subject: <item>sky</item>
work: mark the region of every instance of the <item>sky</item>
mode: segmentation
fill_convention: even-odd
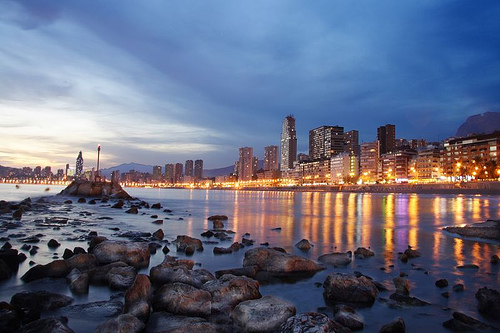
[[[500,1],[369,1],[296,1],[290,0],[224,1],[112,0],[100,1],[78,0],[0,0],[0,165],[15,167],[45,165],[60,168],[67,163],[73,165],[80,149],[90,165],[95,158],[97,144],[101,145],[101,166],[105,168],[129,162],[157,165],[203,159],[206,169],[231,165],[238,158],[238,147],[250,146],[261,159],[266,145],[279,145],[282,120],[291,113],[296,119],[299,152],[308,153],[308,130],[324,125],[337,125],[360,131],[360,142],[376,140],[376,127],[389,123],[395,124],[397,138],[422,138],[432,141],[442,140],[455,134],[457,128],[468,116],[500,109]]]

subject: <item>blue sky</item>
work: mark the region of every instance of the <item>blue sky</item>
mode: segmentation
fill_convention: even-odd
[[[290,113],[296,116],[299,151],[307,152],[308,130],[323,125],[338,125],[359,130],[361,142],[376,139],[376,127],[388,123],[396,124],[396,137],[440,140],[453,135],[458,127],[469,115],[500,110],[500,1],[169,1],[89,0],[17,1],[5,0],[0,2],[0,137],[0,164],[14,166],[50,165],[60,167],[67,163],[73,164],[79,150],[83,150],[85,158],[92,159],[98,142],[102,145],[103,167],[129,162],[162,164],[202,158],[207,168],[227,166],[237,159],[238,147],[251,146],[260,158],[265,145],[278,144],[282,119]]]

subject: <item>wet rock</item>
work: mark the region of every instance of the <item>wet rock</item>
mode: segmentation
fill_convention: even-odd
[[[82,197],[83,198],[80,198],[76,201],[79,203],[86,203],[86,199]]]
[[[396,292],[405,295],[409,295],[410,293],[411,285],[409,280],[401,277],[395,277],[393,280],[394,284],[396,288]]]
[[[500,294],[497,290],[486,288],[488,287],[483,287],[476,292],[475,296],[478,301],[478,311],[484,314],[493,316],[497,317],[500,312]]]
[[[151,209],[160,209],[162,208],[161,203],[156,203],[151,205]]]
[[[158,240],[162,240],[164,237],[164,233],[162,229],[159,229],[152,234],[152,235],[154,239]]]
[[[12,247],[12,246],[9,242],[5,242],[3,246],[2,245],[1,249],[11,249]]]
[[[17,209],[17,210],[13,212],[12,217],[12,218],[16,220],[20,220],[21,219],[23,214],[23,210],[21,209]]]
[[[228,220],[228,217],[225,215],[215,215],[208,217],[208,220],[212,221],[216,220],[220,220],[223,221]]]
[[[145,327],[145,324],[131,314],[123,314],[118,317],[111,319],[105,322],[98,325],[94,333],[115,333],[119,332],[128,333],[139,333],[143,331]]]
[[[45,265],[37,265],[33,267],[24,274],[21,278],[24,282],[30,282],[35,280],[44,278],[48,277],[59,278],[65,277],[70,271],[69,265],[66,260],[54,260],[54,261]]]
[[[73,251],[67,248],[64,251],[63,255],[63,259],[68,259],[74,255]]]
[[[176,246],[177,250],[177,251],[184,252],[190,252],[190,250],[203,251],[203,246],[201,240],[187,236],[188,235],[179,235],[172,243]],[[187,249],[188,251],[185,250]]]
[[[335,266],[345,266],[352,262],[352,258],[351,260],[352,255],[350,251],[349,252],[343,253],[338,252],[327,254],[321,255],[317,260],[323,263]]]
[[[448,281],[445,279],[440,279],[435,282],[435,286],[439,288],[443,288],[448,286]]]
[[[67,204],[71,204],[74,202],[71,200],[66,200],[62,203]]]
[[[17,271],[19,264],[20,260],[19,262],[18,251],[15,249],[1,249],[0,252],[0,260],[3,260],[5,264],[9,267],[10,270],[14,272]]]
[[[125,300],[124,313],[128,313],[136,317],[142,321],[147,323],[150,313],[151,284],[148,276],[143,274],[138,274],[135,279],[134,283],[127,291],[125,295]]]
[[[335,308],[334,320],[343,326],[348,328],[352,330],[362,330],[364,327],[364,322],[363,317],[350,307],[345,305],[340,305]]]
[[[419,251],[415,250],[414,250],[409,246],[408,245],[408,249],[405,250],[404,253],[408,259],[411,259],[416,258],[421,256],[421,253]]]
[[[123,205],[124,207],[124,201],[122,200],[120,200],[112,206],[111,207],[111,208],[118,209],[122,209]]]
[[[455,233],[462,236],[467,237],[480,238],[489,239],[500,240],[500,221],[494,220],[487,220],[486,222],[469,224],[463,227],[446,227],[442,230],[444,230],[451,233]]]
[[[75,255],[80,254],[86,254],[87,252],[81,247],[75,247],[73,251]]]
[[[10,304],[16,307],[23,308],[32,309],[38,311],[45,311],[52,310],[63,307],[72,303],[73,298],[60,294],[43,291],[38,291],[34,292],[23,292],[13,295],[11,299]]]
[[[354,252],[354,253],[356,256],[369,257],[374,256],[374,252],[370,250],[363,247],[358,247]]]
[[[461,292],[465,290],[465,288],[464,284],[458,283],[459,284],[455,284],[452,288],[453,291],[456,292]]]
[[[496,264],[500,261],[500,257],[499,259],[498,255],[492,255],[490,261],[491,264]]]
[[[409,306],[423,306],[431,304],[429,303],[421,300],[415,297],[410,297],[412,296],[405,295],[398,293],[394,293],[390,295],[390,299],[402,305]]]
[[[159,219],[152,222],[154,224],[163,224],[163,220],[161,219]]]
[[[245,254],[243,265],[244,267],[253,266],[257,266],[262,271],[274,273],[288,274],[293,273],[316,272],[325,268],[311,260],[301,257],[281,252],[275,249],[261,247],[249,250]]]
[[[7,265],[4,260],[0,259],[0,281],[3,280],[9,279],[12,275],[12,271],[11,270]]]
[[[117,267],[129,267],[128,265],[122,262],[115,262],[110,264],[102,266],[97,267],[88,271],[89,277],[89,283],[93,285],[108,285],[108,274],[111,269]]]
[[[228,254],[233,253],[232,249],[231,248],[215,247],[214,246],[213,253],[216,254]]]
[[[76,268],[81,271],[84,271],[89,270],[98,266],[98,262],[96,257],[92,254],[88,254],[84,253],[86,254],[76,254],[74,255],[70,258],[65,260],[67,263],[70,270]]]
[[[398,317],[389,323],[385,325],[380,329],[379,333],[404,333],[406,329],[406,326],[404,320],[400,317]]]
[[[97,204],[96,203],[96,200],[92,199],[88,201],[88,204],[93,205]]]
[[[331,320],[325,315],[320,313],[314,312],[307,312],[288,318],[286,322],[282,324],[278,332],[283,333],[328,333],[332,332],[339,333],[346,333],[350,332],[350,330],[335,322]]]
[[[303,251],[307,251],[310,250],[313,245],[306,239],[302,239],[302,240],[295,244],[296,245],[294,246]]]
[[[20,327],[21,323],[21,317],[20,319],[17,313],[14,309],[0,309],[0,332],[15,332]]]
[[[73,293],[80,294],[87,294],[89,289],[89,276],[87,273],[83,273],[76,268],[74,268],[67,276],[66,278],[68,281],[70,285],[70,289]]]
[[[459,312],[453,312],[453,318],[443,323],[444,327],[453,331],[495,331],[498,329],[471,317]]]
[[[162,251],[165,255],[166,254],[170,252],[170,250],[166,244],[162,249]]]
[[[242,244],[245,246],[253,246],[255,241],[250,239],[242,238]]]
[[[215,274],[216,278],[220,278],[222,276],[226,274],[230,274],[236,276],[246,276],[250,278],[254,278],[257,274],[258,270],[257,266],[248,266],[248,267],[229,269],[216,271]]]
[[[349,275],[340,273],[333,273],[328,275],[323,285],[324,289],[323,295],[326,300],[334,301],[373,304],[378,293],[378,290],[371,280],[370,280],[364,276],[357,277],[353,275]]]
[[[99,244],[109,239],[105,238],[107,237],[101,236],[98,236],[91,238],[89,245],[88,251],[90,252]],[[76,251],[76,248],[75,249]]]
[[[211,221],[213,222],[213,228],[216,229],[222,229],[224,228],[224,224],[222,220],[215,220]]]
[[[200,288],[204,283],[208,281],[215,280],[215,278],[211,273],[204,269],[192,270],[184,265],[175,265],[163,263],[159,265],[152,268],[150,272],[151,281],[156,285],[161,285],[168,283],[180,282],[191,285],[195,287]]]
[[[244,301],[238,304],[234,309],[231,315],[236,325],[246,332],[274,332],[291,317],[295,315],[296,311],[295,307],[290,303],[273,296],[265,296],[259,299]]]
[[[202,317],[210,315],[211,311],[211,294],[207,291],[179,282],[166,284],[159,289],[154,298],[153,305],[154,311],[167,311],[171,313],[193,316],[200,316]]]
[[[107,240],[98,244],[91,250],[100,264],[106,264],[114,262],[121,261],[136,268],[144,268],[149,266],[150,258],[150,253],[148,243],[144,242],[134,242],[112,241]]]
[[[60,318],[50,317],[46,318],[40,319],[25,325],[18,330],[17,333],[74,333],[74,331],[67,326],[68,322],[67,318]]]
[[[215,235],[214,232],[213,232],[209,230],[200,234],[202,235],[200,236],[209,238],[214,236]]]
[[[132,286],[133,283],[137,274],[136,270],[130,266],[125,267],[115,267],[110,269],[107,275],[108,285],[111,289],[116,290],[125,290]]]
[[[115,317],[121,314],[123,310],[123,304],[121,301],[114,299],[104,301],[100,301],[82,304],[73,305],[62,308],[60,311],[63,315],[68,316],[75,317],[84,318],[88,321],[96,322],[101,320],[105,317]]]
[[[212,295],[212,311],[216,313],[223,313],[228,314],[230,310],[234,308],[239,303],[246,300],[256,299],[261,297],[259,290],[259,282],[244,276],[236,276],[227,274],[216,280],[208,281],[201,287]]]
[[[466,265],[461,265],[457,266],[457,269],[479,269],[479,266],[474,264],[464,264]]]
[[[34,236],[31,236],[24,238],[20,240],[21,242],[26,243],[36,243],[40,242],[40,241],[39,237]]]
[[[138,208],[136,206],[132,206],[131,208],[125,211],[125,213],[132,214],[138,214]]]
[[[210,333],[229,333],[233,331],[229,328],[225,329],[220,325],[209,322],[205,319],[198,317],[194,317],[180,316],[165,312],[156,312],[151,315],[146,327],[146,332],[151,333],[162,333],[166,332],[185,333],[197,332]]]

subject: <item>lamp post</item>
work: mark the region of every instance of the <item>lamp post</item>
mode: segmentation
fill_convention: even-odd
[[[99,170],[100,166],[100,149],[101,151],[100,143],[97,148],[98,155],[97,158],[97,165],[96,176],[96,180],[99,180],[100,182],[100,174]]]

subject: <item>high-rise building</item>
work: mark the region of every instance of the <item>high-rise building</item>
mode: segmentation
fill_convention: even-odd
[[[280,158],[281,162],[280,168],[283,172],[293,168],[294,163],[297,158],[297,142],[295,124],[295,119],[292,114],[283,119],[280,146],[281,144],[281,154]]]
[[[153,166],[153,173],[152,177],[154,181],[160,181],[162,177],[162,167],[160,166]]]
[[[358,177],[359,173],[359,156],[348,152],[344,152],[339,154],[332,157],[330,161],[331,163],[331,182],[335,184],[340,184],[346,182],[353,182]]]
[[[278,150],[278,146],[272,145],[270,146],[265,147],[264,158],[264,170],[267,171],[275,171],[279,169]]]
[[[80,179],[83,174],[83,165],[84,161],[82,155],[82,151],[80,151],[78,156],[76,160],[76,166],[75,175],[75,179]]]
[[[174,183],[174,164],[165,164],[165,171],[164,178],[166,183],[170,183],[170,184]]]
[[[380,155],[395,151],[396,146],[395,125],[391,124],[387,124],[384,126],[380,126],[377,130],[377,138],[380,144]]]
[[[252,180],[253,170],[253,148],[249,147],[244,147],[239,149],[238,177],[239,181],[247,181]]]
[[[344,151],[344,128],[339,126],[321,126],[309,131],[309,156],[311,160],[328,159],[332,156]]]
[[[252,162],[252,177],[255,176],[256,176],[258,169],[258,157],[254,156],[253,155]]]
[[[378,140],[373,142],[362,143],[360,146],[360,171],[361,179],[365,182],[376,182],[378,179],[379,150],[379,144]]]
[[[345,132],[344,137],[344,151],[349,153],[349,154],[358,156],[358,158],[360,153],[359,140],[359,132],[356,130],[353,130]]]
[[[203,160],[196,160],[194,166],[194,177],[198,180],[199,180],[203,178]]]
[[[193,160],[186,160],[185,164],[185,168],[184,175],[187,176],[193,176]]]
[[[174,167],[173,182],[174,183],[181,183],[183,174],[183,164],[181,163],[176,163]]]

